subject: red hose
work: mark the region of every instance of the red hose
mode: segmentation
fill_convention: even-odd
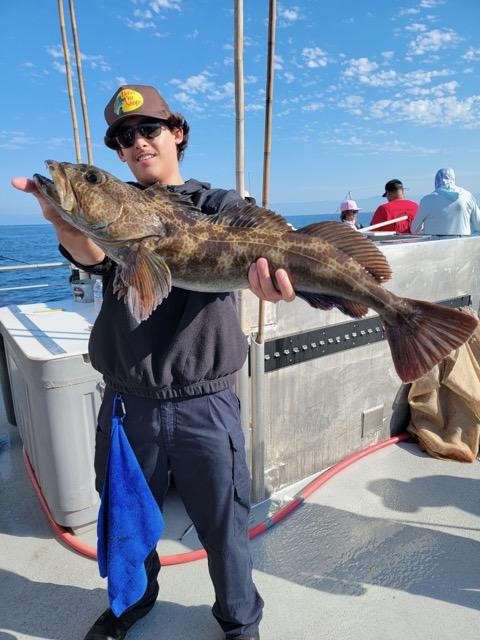
[[[404,441],[411,437],[407,432],[380,442],[348,456],[322,473],[309,483],[289,501],[270,517],[249,530],[249,538],[252,539],[271,528],[286,517],[299,506],[320,487],[337,474],[355,462],[371,454],[392,444]],[[67,545],[79,553],[92,559],[97,559],[96,549],[81,542],[66,528],[61,526],[54,521],[46,501],[42,493],[26,451],[23,448],[23,457],[26,469],[42,508],[56,536]],[[203,548],[199,550],[165,556],[160,556],[160,563],[165,566],[185,563],[207,558],[206,552]]]

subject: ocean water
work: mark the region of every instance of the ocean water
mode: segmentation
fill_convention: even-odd
[[[66,262],[58,250],[58,242],[53,227],[49,224],[40,224],[36,225],[0,225],[0,267],[51,262]],[[58,268],[34,270],[0,271],[0,306],[33,302],[64,300],[70,295],[69,267]],[[28,286],[34,286],[34,288],[22,288]]]
[[[316,222],[332,220],[336,221],[340,221],[339,213],[332,214],[306,215],[295,215],[285,216],[288,221],[297,229],[312,223]],[[373,214],[372,212],[360,212],[357,216],[357,221],[365,227],[369,225]]]
[[[72,294],[69,281],[70,271],[69,267],[36,270],[0,271],[0,307],[12,304],[19,304],[39,302],[51,302],[67,298]],[[48,262],[66,262],[58,250],[58,242],[53,227],[49,224],[40,224],[36,225],[0,225],[0,267],[27,264],[36,264]],[[322,214],[317,216],[313,215],[286,216],[287,220],[297,229],[314,222],[339,219],[338,214]],[[359,221],[366,227],[369,223],[372,214],[368,212],[361,212],[358,217]]]

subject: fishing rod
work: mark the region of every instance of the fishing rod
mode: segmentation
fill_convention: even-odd
[[[26,262],[19,259],[3,255],[0,255],[0,259],[9,260],[15,262],[17,262],[23,264],[30,264]]]

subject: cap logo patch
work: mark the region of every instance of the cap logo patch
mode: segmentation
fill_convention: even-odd
[[[131,112],[141,107],[144,101],[143,96],[135,90],[131,89],[122,89],[117,95],[113,107],[114,113],[118,116]]]

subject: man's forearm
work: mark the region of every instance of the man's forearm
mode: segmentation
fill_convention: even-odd
[[[54,225],[59,242],[71,255],[74,260],[83,265],[88,266],[101,263],[105,257],[103,250],[92,240],[84,235],[64,221],[57,221]]]

